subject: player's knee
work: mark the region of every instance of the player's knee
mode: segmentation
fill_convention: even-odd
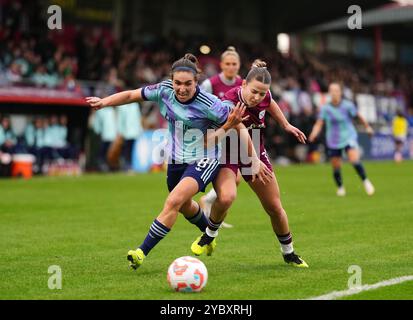
[[[332,161],[332,166],[334,170],[338,170],[341,169],[341,161]]]
[[[229,208],[235,200],[236,198],[236,192],[229,192],[222,194],[218,195],[218,197],[216,201],[223,207],[225,208]]]
[[[281,202],[276,201],[270,204],[271,205],[266,206],[266,211],[270,217],[280,217],[284,215],[285,213],[285,211],[283,207],[282,206]]]
[[[185,203],[184,199],[181,197],[177,195],[173,195],[175,196],[169,196],[166,201],[165,204],[165,209],[167,209],[169,211],[178,211]]]

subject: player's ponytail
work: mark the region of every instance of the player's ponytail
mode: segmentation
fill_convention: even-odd
[[[171,75],[173,79],[173,73],[180,71],[192,72],[194,75],[196,80],[198,80],[199,75],[201,71],[198,67],[198,60],[193,54],[187,53],[184,57],[176,61],[172,66],[172,70]]]
[[[259,59],[258,59],[253,62],[252,67],[248,74],[246,78],[246,82],[248,83],[254,80],[256,80],[264,84],[271,84],[272,79],[270,74],[268,70],[267,69],[267,63]]]
[[[190,61],[196,65],[198,64],[198,59],[192,54],[191,53],[187,53],[187,55],[186,53],[183,59],[185,60],[185,59]]]
[[[240,57],[240,56],[235,47],[231,46],[229,46],[226,50],[221,56],[221,61],[225,59],[227,56],[231,55],[237,58],[239,62],[241,60]]]

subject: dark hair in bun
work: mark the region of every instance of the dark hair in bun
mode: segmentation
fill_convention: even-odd
[[[246,78],[247,83],[252,82],[250,81],[256,80],[264,84],[271,84],[272,78],[271,80],[271,76],[267,68],[267,63],[259,59],[258,59],[253,62],[253,63],[252,67],[248,74]]]
[[[171,74],[172,78],[175,72],[182,71],[192,72],[197,80],[201,71],[198,67],[198,60],[193,54],[189,53],[188,53],[184,55],[184,57],[174,62],[172,66],[172,70]]]

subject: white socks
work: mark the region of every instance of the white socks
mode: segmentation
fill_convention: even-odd
[[[212,203],[217,199],[217,195],[214,189],[211,189],[207,194],[205,197],[205,201],[210,202],[208,203]]]
[[[283,255],[287,255],[292,253],[294,252],[293,243],[291,243],[286,245],[282,244],[281,243],[281,248]]]

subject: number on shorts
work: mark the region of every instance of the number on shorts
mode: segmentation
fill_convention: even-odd
[[[202,171],[204,169],[209,165],[211,161],[210,160],[212,159],[207,158],[203,158],[205,159],[200,160],[197,164],[196,170],[198,171]]]

